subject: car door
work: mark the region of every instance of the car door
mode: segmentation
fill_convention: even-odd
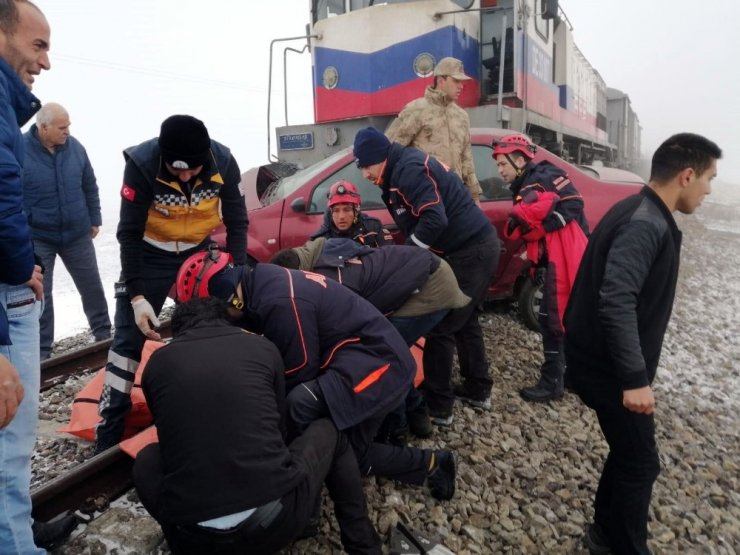
[[[502,249],[496,274],[488,297],[495,298],[507,298],[512,295],[516,281],[521,273],[523,261],[519,256],[524,248],[521,240],[513,241],[504,238],[504,230],[512,205],[512,196],[507,184],[500,177],[495,162],[492,157],[492,147],[488,144],[472,144],[472,151],[476,174],[482,189],[481,198],[481,208],[495,227],[502,244]]]

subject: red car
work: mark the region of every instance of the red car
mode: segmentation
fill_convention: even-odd
[[[266,262],[280,249],[302,245],[322,224],[329,186],[340,179],[348,180],[358,186],[362,199],[362,210],[384,222],[397,238],[398,243],[402,240],[381,198],[380,188],[362,178],[360,170],[356,167],[351,149],[347,148],[314,165],[281,178],[268,166],[255,167],[242,175],[242,184],[249,213],[248,256],[255,261]],[[528,278],[526,256],[523,242],[503,240],[503,228],[512,207],[512,197],[508,187],[499,176],[492,155],[492,141],[512,131],[499,129],[471,129],[471,139],[476,172],[483,191],[481,198],[482,209],[496,227],[504,244],[497,272],[489,291],[489,300],[518,299],[523,321],[534,330],[538,328],[537,318],[538,290]],[[617,201],[638,191],[641,187],[634,183],[602,181],[561,159],[543,148],[538,148],[534,161],[547,160],[565,170],[584,198],[587,218],[592,229],[608,209]],[[223,243],[224,231],[222,227],[215,235],[216,240]]]

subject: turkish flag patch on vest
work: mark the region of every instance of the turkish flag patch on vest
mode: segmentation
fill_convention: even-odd
[[[126,184],[125,183],[122,185],[121,192],[121,196],[127,200],[133,202],[135,198],[135,190]]]

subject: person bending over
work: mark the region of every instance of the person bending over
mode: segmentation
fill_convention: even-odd
[[[226,302],[216,298],[194,299],[176,307],[172,320],[173,341],[153,354],[143,374],[142,388],[157,427],[159,441],[142,449],[134,464],[134,481],[142,503],[161,526],[173,554],[269,554],[282,549],[299,536],[307,524],[325,483],[333,500],[344,549],[349,554],[381,554],[380,540],[369,519],[356,459],[345,435],[326,417],[310,423],[299,437],[286,444],[284,429],[285,387],[282,358],[275,345],[265,338],[229,325]]]
[[[349,437],[363,475],[375,474],[413,485],[426,484],[436,499],[450,499],[454,493],[456,469],[454,455],[450,450],[429,450],[380,444],[373,441],[384,416],[403,401],[415,374],[415,362],[401,336],[382,314],[365,300],[332,280],[318,274],[291,270],[270,264],[257,264],[253,267],[231,265],[229,254],[213,252],[192,255],[181,268],[177,282],[177,296],[182,302],[194,297],[214,296],[227,300],[233,321],[247,330],[262,334],[276,345],[282,356],[285,368],[290,434],[300,434],[315,420],[328,417]]]

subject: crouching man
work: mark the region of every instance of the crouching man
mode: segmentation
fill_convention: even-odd
[[[142,388],[158,429],[159,443],[144,448],[135,460],[134,481],[143,505],[161,525],[173,554],[213,554],[272,553],[284,548],[303,531],[320,496],[322,484],[326,483],[340,527],[343,547],[349,554],[381,554],[380,540],[368,518],[357,461],[346,437],[326,418],[313,421],[300,436],[286,446],[283,415],[285,396],[282,357],[273,343],[227,323],[227,303],[216,298],[195,299],[176,308],[172,320],[173,342],[153,353],[143,377]]]
[[[338,283],[321,275],[291,270],[270,264],[258,264],[254,267],[232,265],[228,253],[212,251],[191,256],[183,265],[177,278],[177,296],[182,302],[194,297],[214,296],[228,301],[230,318],[238,325],[254,333],[260,333],[275,344],[282,356],[285,372],[290,433],[299,436],[317,419],[330,418],[338,429],[346,433],[354,451],[362,474],[383,476],[403,483],[428,486],[432,496],[441,500],[449,500],[455,492],[456,465],[453,453],[445,449],[431,450],[381,444],[373,441],[386,414],[401,403],[412,383],[415,372],[415,362],[401,336],[380,312],[366,301]]]

